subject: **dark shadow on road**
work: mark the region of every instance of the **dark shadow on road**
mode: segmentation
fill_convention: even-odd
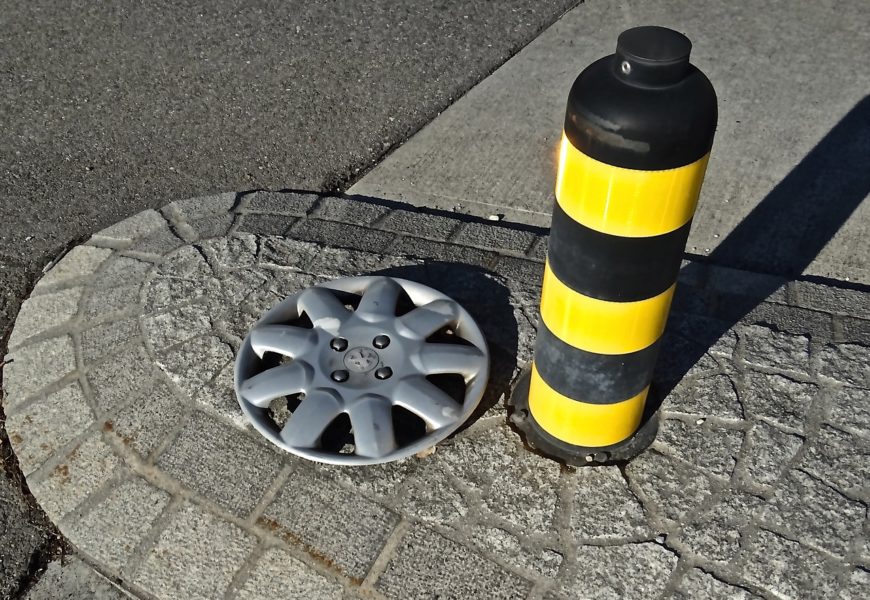
[[[797,278],[816,257],[870,192],[870,95],[854,107],[760,203],[709,256],[683,268],[681,279],[695,280],[707,264],[729,267],[791,279]],[[719,325],[693,330],[693,344],[668,357],[667,374],[659,361],[656,399],[659,403],[720,337],[778,289],[782,282],[774,277],[748,279],[741,291],[741,302],[725,307],[723,320],[710,320]],[[679,329],[684,314],[674,311],[668,326],[669,330]],[[673,352],[664,346],[663,354]],[[658,408],[653,402],[649,409]]]
[[[511,300],[510,291],[500,282],[500,278],[493,272],[483,268],[465,264],[441,261],[428,261],[421,265],[410,265],[390,268],[374,273],[414,281],[430,286],[456,300],[470,313],[480,327],[488,343],[491,359],[489,382],[480,405],[459,430],[467,428],[498,402],[500,398],[508,393],[517,363],[518,331]]]

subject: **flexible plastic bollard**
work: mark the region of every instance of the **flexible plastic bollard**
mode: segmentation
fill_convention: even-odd
[[[657,430],[657,413],[645,409],[661,340],[717,124],[717,99],[708,77],[688,62],[692,44],[686,36],[663,27],[645,26],[628,30],[619,35],[616,53],[594,62],[579,75],[570,90],[560,152],[551,229],[541,297],[541,315],[533,365],[514,393],[512,419],[532,447],[573,465],[608,463],[631,459],[652,442]]]

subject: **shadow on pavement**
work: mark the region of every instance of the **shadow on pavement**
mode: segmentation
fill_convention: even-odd
[[[870,95],[854,107],[718,246],[706,259],[685,266],[680,276],[692,281],[704,268],[704,263],[730,267],[792,279],[800,276],[870,192]],[[720,337],[778,289],[783,283],[776,278],[757,278],[743,288],[741,303],[727,307],[727,320],[710,322],[718,324],[698,331],[690,350],[669,358],[667,381],[657,382],[656,399],[659,403]],[[667,328],[674,330],[685,315],[675,311]]]

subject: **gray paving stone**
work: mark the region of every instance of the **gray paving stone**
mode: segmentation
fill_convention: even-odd
[[[531,584],[492,562],[481,558],[467,548],[445,538],[424,526],[415,525],[403,538],[376,585],[377,590],[389,598],[400,600],[420,600],[436,598],[455,599],[482,597],[494,600],[525,598],[531,588]]]
[[[356,493],[345,490],[332,481],[313,471],[296,467],[276,498],[266,509],[258,524],[290,542],[299,543],[316,557],[358,582],[363,579],[399,520],[398,515]]]
[[[513,566],[531,572],[532,576],[556,577],[564,559],[563,554],[556,550],[522,541],[516,536],[500,528],[477,525],[472,527],[469,536],[473,544],[479,548],[490,557],[495,557]]]
[[[100,324],[83,331],[80,335],[82,359],[86,364],[94,363],[103,357],[116,352],[118,348],[125,346],[140,335],[138,318],[131,317],[126,319]]]
[[[528,532],[545,534],[553,530],[558,500],[559,467],[554,462],[527,452],[527,460],[516,460],[511,469],[497,472],[484,499],[484,504],[489,511],[520,529]]]
[[[281,236],[291,228],[297,221],[297,217],[290,217],[283,215],[249,213],[243,215],[241,222],[237,230],[240,233],[247,233],[264,236]]]
[[[853,432],[865,435],[870,431],[870,391],[862,389],[849,387],[843,387],[833,392],[831,400],[830,422],[840,427],[846,428]]]
[[[84,303],[83,315],[87,318],[101,317],[119,312],[135,310],[140,303],[141,284],[122,286],[101,290],[93,291]]]
[[[859,567],[854,569],[850,572],[843,591],[843,598],[847,600],[859,600],[865,598],[867,594],[867,590],[870,589],[870,570]]]
[[[528,253],[529,258],[541,262],[546,260],[548,248],[548,235],[535,235],[535,240],[531,248]]]
[[[308,271],[322,280],[348,276],[367,275],[380,269],[384,259],[382,255],[346,249],[323,247],[317,253],[307,267]]]
[[[520,530],[549,532],[552,525],[558,494],[559,464],[526,451],[519,445],[519,439],[507,428],[496,427],[478,434],[456,440],[452,445],[439,448],[427,469],[449,473],[463,481],[464,485],[480,490],[483,494],[483,505],[493,514],[516,526]]]
[[[208,308],[214,309],[237,304],[257,289],[261,289],[267,281],[265,276],[260,271],[246,268],[232,271],[225,274],[220,279],[222,293],[221,296],[221,301],[213,301],[209,303]]]
[[[747,412],[758,417],[763,417],[779,424],[797,429],[802,429],[807,412],[818,390],[817,385],[799,382],[781,375],[772,374],[749,373],[746,377],[745,393],[742,399]]]
[[[304,216],[313,209],[318,200],[318,196],[314,194],[308,194],[273,192],[257,192],[245,198],[244,210],[248,212],[260,212],[286,214],[298,216]]]
[[[717,293],[732,294],[756,298],[760,290],[771,291],[765,300],[769,302],[785,303],[787,299],[786,294],[788,279],[781,277],[720,266],[708,266],[707,273],[707,287]]]
[[[195,412],[170,446],[160,457],[157,463],[158,467],[190,489],[219,504],[238,516],[245,517],[250,514],[280,471],[282,463],[279,454],[263,442],[257,441],[199,412]]]
[[[712,486],[708,478],[702,474],[677,464],[672,460],[656,452],[648,450],[626,466],[626,474],[634,489],[639,491],[642,504],[648,512],[654,510],[659,514],[678,522],[683,521],[695,514],[698,508],[712,497]]]
[[[540,263],[524,259],[512,257],[500,256],[494,268],[495,271],[507,278],[509,282],[515,285],[520,285],[534,290],[535,293],[539,295],[544,273],[544,266]]]
[[[159,264],[155,270],[155,274],[159,277],[166,277],[197,280],[206,277],[212,276],[213,272],[202,252],[195,245],[184,245],[166,256],[163,262]]]
[[[797,469],[789,472],[777,488],[770,507],[765,513],[766,519],[794,533],[801,541],[805,541],[839,556],[845,555],[853,538],[860,534],[867,508],[862,503],[850,500],[823,483]]]
[[[835,314],[859,316],[865,316],[870,315],[870,294],[860,291],[840,288],[804,281],[796,281],[791,283],[796,305],[807,308]]]
[[[668,411],[694,415],[713,416],[729,419],[739,420],[743,418],[743,409],[736,390],[734,383],[729,376],[720,374],[708,376],[695,380],[685,380],[681,382],[673,389],[664,402],[664,406]]]
[[[189,221],[188,224],[194,231],[197,235],[198,239],[205,239],[226,236],[237,217],[234,213],[224,213],[222,214],[213,214],[200,218],[196,218]]]
[[[209,307],[203,304],[193,304],[185,306],[156,315],[147,315],[142,318],[142,325],[143,333],[154,351],[159,352],[170,346],[186,341],[194,337],[211,332],[212,326]]]
[[[468,513],[469,509],[468,503],[461,493],[450,484],[448,474],[442,470],[429,468],[423,469],[419,477],[413,479],[407,487],[400,509],[406,514],[427,523],[462,528],[462,522]]]
[[[727,563],[737,557],[746,528],[750,526],[763,508],[765,503],[761,498],[744,493],[730,491],[725,493],[710,506],[690,516],[676,536],[668,538],[668,542],[681,551],[698,557],[706,563]]]
[[[460,222],[454,219],[431,214],[411,212],[403,210],[393,210],[384,218],[375,224],[377,228],[400,233],[440,240],[446,240],[459,227]]]
[[[472,222],[465,223],[453,237],[451,241],[459,244],[483,247],[487,249],[504,250],[515,254],[524,255],[530,250],[532,244],[535,240],[535,235],[527,231],[483,223]]]
[[[168,384],[160,380],[143,388],[130,404],[121,410],[103,424],[103,430],[114,433],[122,442],[145,458],[162,442],[171,429],[179,423],[186,409],[186,405],[179,399]]]
[[[78,310],[78,303],[82,293],[82,287],[75,287],[55,292],[34,296],[24,301],[15,321],[15,325],[8,341],[8,348],[15,348],[27,339],[68,323],[76,314]]]
[[[591,597],[603,600],[638,600],[656,597],[662,593],[678,560],[673,552],[655,543],[639,543],[619,546],[580,546],[577,550],[573,577],[570,583],[564,586],[556,597],[568,599],[585,599]]]
[[[674,332],[689,340],[709,340],[713,332],[720,335],[707,350],[710,355],[731,358],[737,342],[737,333],[731,329],[729,323],[710,317],[694,314],[676,313],[672,312],[668,322],[667,327]]]
[[[92,390],[94,399],[99,409],[104,413],[110,413],[138,395],[139,391],[153,384],[156,376],[154,362],[143,347],[137,345],[123,349],[115,349],[111,355],[102,362],[89,368],[86,376]]]
[[[227,363],[233,360],[232,348],[215,336],[207,336],[199,338],[194,338],[157,356],[157,363],[170,377],[189,397],[193,397],[202,387],[213,379]]]
[[[580,543],[592,541],[611,541],[627,539],[634,540],[649,539],[654,536],[648,524],[641,504],[628,487],[627,483],[616,466],[578,469],[575,479],[574,499],[571,514],[570,532]]]
[[[842,316],[836,319],[836,327],[838,331],[838,337],[836,341],[851,343],[866,343],[866,340],[870,339],[870,320],[859,318]]]
[[[359,490],[366,495],[375,497],[380,501],[387,501],[396,497],[400,492],[400,488],[409,481],[414,473],[426,462],[415,458],[408,458],[402,460],[378,465],[356,466],[352,467],[317,464],[312,465],[317,471],[322,472],[323,476],[333,479],[355,489]]]
[[[392,254],[436,260],[445,263],[457,263],[488,268],[495,262],[497,254],[491,252],[470,247],[456,246],[451,244],[416,238],[406,237],[400,240],[390,250]]]
[[[850,496],[860,498],[866,502],[870,501],[870,487],[865,469],[870,463],[870,442],[865,438],[823,426],[809,445],[800,467],[804,470]]]
[[[6,420],[6,430],[14,449],[23,473],[28,475],[37,468],[54,453],[76,437],[93,422],[93,416],[79,384],[76,382],[28,405],[23,410],[8,414]]]
[[[339,584],[328,579],[304,563],[283,550],[271,547],[256,562],[247,577],[244,584],[234,597],[238,600],[260,600],[266,598],[290,598],[326,600],[341,600],[343,596],[343,589]]]
[[[45,291],[52,287],[57,286],[71,279],[89,276],[93,274],[107,258],[112,255],[112,250],[87,246],[77,246],[71,250],[38,281],[34,289],[34,293]]]
[[[801,373],[808,373],[809,349],[809,339],[805,336],[779,332],[762,326],[748,326],[741,329],[741,335],[745,348],[745,359],[748,363],[770,368]]]
[[[313,243],[278,237],[263,237],[261,241],[261,248],[259,258],[260,263],[267,266],[286,267],[304,271],[310,263],[314,260],[321,249]]]
[[[6,362],[3,368],[3,382],[6,393],[4,403],[8,407],[13,407],[51,383],[73,372],[76,367],[72,338],[64,336],[46,340],[18,348],[8,353],[5,358]]]
[[[167,224],[164,218],[155,210],[147,209],[132,216],[120,222],[103,229],[90,238],[94,241],[107,240],[112,240],[124,242],[130,242],[146,235],[154,230],[162,227],[166,227]]]
[[[722,581],[699,569],[693,568],[685,575],[678,586],[674,595],[672,596],[673,600],[712,600],[716,599],[725,600],[749,600],[760,599],[760,597],[744,589]]]
[[[381,253],[387,249],[393,237],[368,228],[350,224],[309,218],[298,222],[292,229],[290,234],[293,238],[318,244],[351,249],[375,253]]]
[[[180,247],[186,243],[183,239],[167,226],[156,230],[133,243],[127,250],[151,254],[164,255]]]
[[[748,433],[749,450],[742,465],[745,472],[751,479],[762,485],[774,485],[784,472],[791,466],[791,462],[801,447],[804,441],[802,437],[784,432],[763,421],[755,422]]]
[[[358,200],[333,197],[323,197],[311,216],[323,219],[361,225],[370,225],[388,213],[390,209],[384,206]]]
[[[183,214],[186,218],[190,219],[196,216],[217,214],[229,212],[235,207],[237,194],[233,192],[229,192],[214,195],[197,197],[172,202],[169,206],[173,207]]]
[[[41,506],[54,522],[58,522],[69,512],[110,479],[119,461],[109,446],[102,441],[99,433],[95,433],[72,449],[43,480],[37,482],[29,481],[31,490]]]
[[[729,479],[736,463],[736,458],[742,446],[744,435],[742,431],[719,426],[710,421],[688,423],[675,419],[666,419],[661,423],[656,443],[658,447],[666,447],[677,456],[712,474]]]
[[[744,315],[745,309],[737,315],[727,313],[722,317],[734,319],[739,316],[743,321],[797,336],[812,336],[816,341],[825,342],[832,340],[834,318],[829,314],[792,306],[764,302],[757,305]],[[733,312],[733,308],[742,308],[736,300],[732,307],[727,299],[718,299],[719,306],[731,306]]]
[[[799,544],[774,533],[764,530],[760,530],[753,541],[752,548],[743,567],[743,576],[750,582],[780,597],[787,598],[831,598],[838,597],[835,573],[836,563],[822,553]]]
[[[825,346],[820,353],[820,374],[846,384],[870,389],[870,347],[857,344],[839,344]]]
[[[128,600],[132,597],[121,590],[77,557],[67,555],[60,559],[50,562],[43,573],[32,587],[26,593],[22,600]]]
[[[170,495],[137,477],[120,483],[102,500],[84,514],[71,513],[61,525],[62,531],[69,537],[76,540],[76,548],[118,572],[126,566],[138,546],[170,501]]]
[[[197,505],[185,503],[170,519],[166,527],[133,576],[133,583],[143,587],[162,600],[175,600],[182,598],[193,600],[211,600],[222,597],[232,581],[235,573],[250,554],[256,545],[256,539],[237,526],[204,511]]]
[[[114,256],[101,269],[93,285],[98,288],[106,288],[129,285],[134,282],[138,282],[144,280],[146,276],[155,266],[151,263],[124,256]]]
[[[214,379],[193,395],[193,400],[200,406],[213,413],[230,421],[241,430],[250,426],[239,405],[235,391],[234,382],[234,363],[230,362],[225,365]]]
[[[219,288],[219,284],[216,280],[205,282],[171,278],[158,278],[149,283],[145,292],[145,310],[150,312],[170,307],[182,303],[195,300],[204,296],[209,296],[215,293]]]
[[[215,265],[223,269],[233,269],[251,267],[256,263],[258,246],[257,238],[250,234],[238,233],[230,237],[216,238],[203,241],[198,245],[211,259]]]
[[[654,380],[664,382],[676,382],[681,380],[685,377],[700,378],[722,373],[723,368],[706,350],[703,346],[694,340],[688,340],[676,334],[666,330],[661,339],[662,352],[660,352],[654,375]],[[686,356],[700,356],[695,363],[687,369]]]

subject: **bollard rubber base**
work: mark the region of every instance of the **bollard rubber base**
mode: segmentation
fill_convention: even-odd
[[[518,379],[508,403],[509,409],[509,421],[521,434],[527,444],[542,454],[571,466],[597,466],[624,463],[634,458],[646,449],[654,440],[658,432],[659,414],[657,410],[649,414],[644,414],[640,427],[631,437],[620,443],[603,447],[586,447],[569,444],[554,437],[542,429],[534,419],[528,407],[529,384],[531,371],[527,368]],[[656,406],[658,403],[647,400],[647,406]],[[649,393],[653,394],[655,390],[651,388]]]

